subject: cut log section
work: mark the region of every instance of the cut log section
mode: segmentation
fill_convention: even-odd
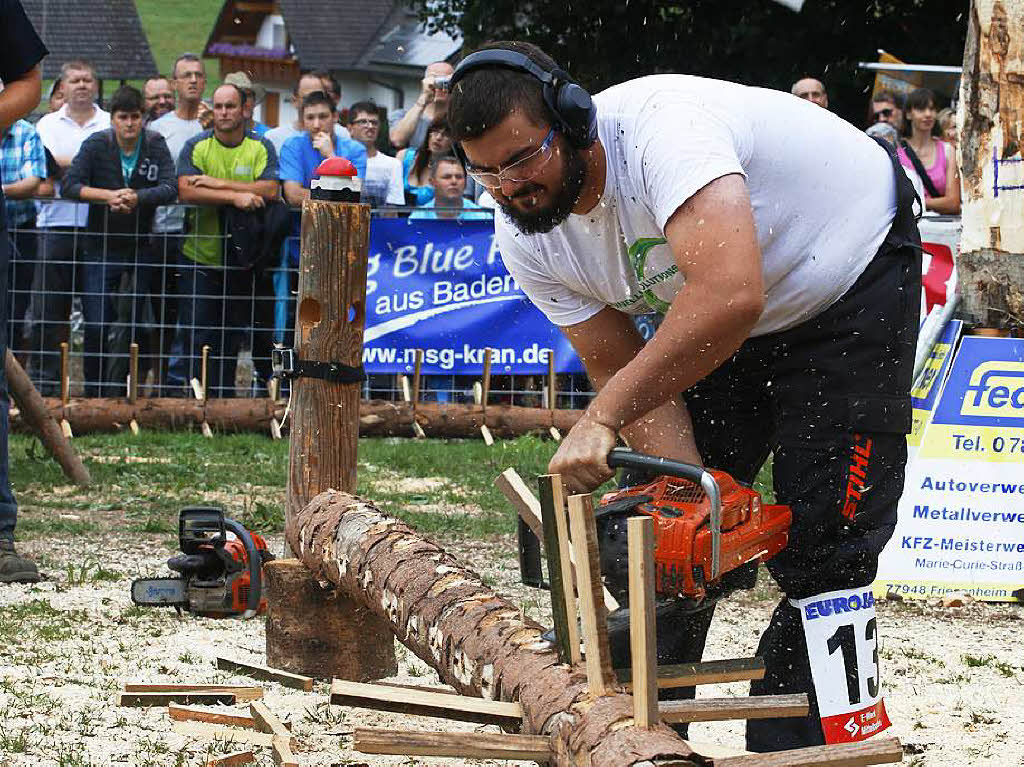
[[[718,758],[714,760],[714,767],[862,767],[870,765],[902,762],[903,752],[900,743],[896,738],[875,738],[863,742],[812,747],[776,752]]]
[[[674,723],[744,719],[755,719],[805,717],[809,711],[807,694],[790,694],[741,697],[707,698],[661,702],[658,706],[658,713],[665,722]]]
[[[404,730],[386,730],[367,728],[356,728],[354,735],[354,749],[362,753],[483,759],[530,760],[543,763],[549,761],[554,754],[548,738],[539,736],[457,732],[424,732]]]
[[[59,398],[43,398],[48,412],[57,420],[65,420],[76,434],[108,433],[126,430],[133,417],[143,430],[199,429],[204,421],[218,433],[251,432],[267,433],[274,418],[281,422],[285,407],[267,398],[210,399],[204,402],[177,398],[142,398],[133,405],[125,399],[100,398],[71,400],[64,408]],[[418,404],[414,418],[410,407],[402,403],[377,400],[364,400],[359,403],[360,437],[411,436],[414,420],[433,438],[477,438],[484,422],[482,409],[471,405],[426,402]],[[528,434],[545,434],[551,425],[552,412],[547,409],[492,405],[487,408],[486,424],[493,439],[509,439]],[[555,423],[563,433],[571,429],[583,412],[578,410],[555,410]],[[23,432],[28,431],[23,415],[11,418],[11,430]]]
[[[286,533],[289,544],[318,579],[333,583],[364,607],[386,619],[395,634],[406,647],[438,672],[441,680],[461,694],[495,700],[518,701],[523,709],[523,733],[551,737],[551,749],[525,758],[549,759],[558,766],[622,767],[657,759],[683,765],[698,764],[691,748],[668,726],[660,723],[645,731],[633,726],[632,697],[613,690],[607,696],[589,697],[583,671],[560,663],[552,645],[542,638],[543,628],[482,583],[479,577],[442,549],[418,535],[401,521],[383,514],[370,503],[346,494],[330,491],[316,497],[290,521]],[[450,743],[454,735],[447,733],[442,737]]]
[[[330,700],[331,704],[374,709],[397,713],[436,717],[485,724],[494,724],[518,729],[522,719],[522,708],[518,703],[490,700],[447,693],[351,682],[336,679],[332,682]]]
[[[284,686],[308,692],[313,690],[314,680],[310,677],[292,673],[245,661],[218,656],[216,660],[217,668],[232,671],[266,681],[276,682]]]

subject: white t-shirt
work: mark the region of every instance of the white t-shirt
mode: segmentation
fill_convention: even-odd
[[[362,193],[363,201],[375,206],[384,205],[405,205],[402,163],[395,158],[378,151],[374,156],[367,159],[366,177],[362,184]]]
[[[198,119],[188,120],[180,118],[173,110],[152,122],[148,127],[164,137],[173,160],[176,166],[182,149],[187,140],[204,131]],[[181,206],[159,206],[155,213],[153,228],[154,232],[180,232],[184,230],[185,208]]]
[[[110,114],[96,105],[93,116],[82,126],[68,115],[68,105],[64,104],[60,110],[42,116],[35,126],[44,146],[56,157],[74,157],[78,152],[84,140],[94,133],[110,127]],[[85,227],[89,210],[87,204],[71,202],[46,202],[38,203],[37,226],[41,228],[62,227]],[[60,182],[55,182],[55,196],[60,197]]]
[[[588,214],[574,215],[547,234],[523,235],[503,214],[495,217],[498,246],[508,270],[531,300],[558,326],[582,323],[608,305],[630,314],[665,311],[685,281],[664,238],[664,224],[685,201],[715,179],[731,174],[744,175],[750,194],[762,257],[766,306],[751,335],[760,335],[792,327],[826,309],[852,286],[874,255],[890,227],[896,208],[893,165],[884,150],[866,135],[827,110],[787,93],[683,75],[656,75],[617,85],[597,95],[599,137],[606,152],[607,182],[599,204]]]

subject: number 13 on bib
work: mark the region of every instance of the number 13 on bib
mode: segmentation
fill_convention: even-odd
[[[829,592],[805,599],[791,599],[790,604],[800,610],[815,691],[825,739],[828,744],[860,741],[888,728],[891,724],[884,706],[878,656],[879,647],[874,600],[870,587]]]

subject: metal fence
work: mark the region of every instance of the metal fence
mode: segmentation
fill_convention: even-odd
[[[141,397],[193,397],[192,379],[205,379],[207,397],[265,397],[271,372],[270,352],[275,342],[291,347],[298,276],[298,236],[289,235],[276,262],[260,273],[226,263],[227,236],[217,236],[217,254],[210,264],[196,262],[197,235],[178,230],[141,234],[112,231],[93,232],[81,227],[10,226],[14,249],[9,274],[8,343],[44,396],[59,396],[65,375],[69,380],[71,397],[125,397],[133,345],[137,345],[139,377],[138,392]],[[539,375],[493,375],[490,402],[547,407],[547,380]],[[425,401],[473,402],[474,375],[423,375],[420,398]],[[592,395],[585,375],[558,375],[556,407],[584,408]],[[402,399],[397,375],[374,374],[362,385],[364,398]],[[373,209],[373,216],[405,216],[412,208]],[[67,201],[37,200],[43,206]],[[178,205],[179,210],[196,210],[195,206]],[[293,231],[298,232],[296,209]]]

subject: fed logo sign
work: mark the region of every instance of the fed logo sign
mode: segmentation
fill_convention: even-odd
[[[1024,418],[1024,362],[998,361],[990,361],[979,364],[973,371],[965,390],[960,412],[964,416]]]

